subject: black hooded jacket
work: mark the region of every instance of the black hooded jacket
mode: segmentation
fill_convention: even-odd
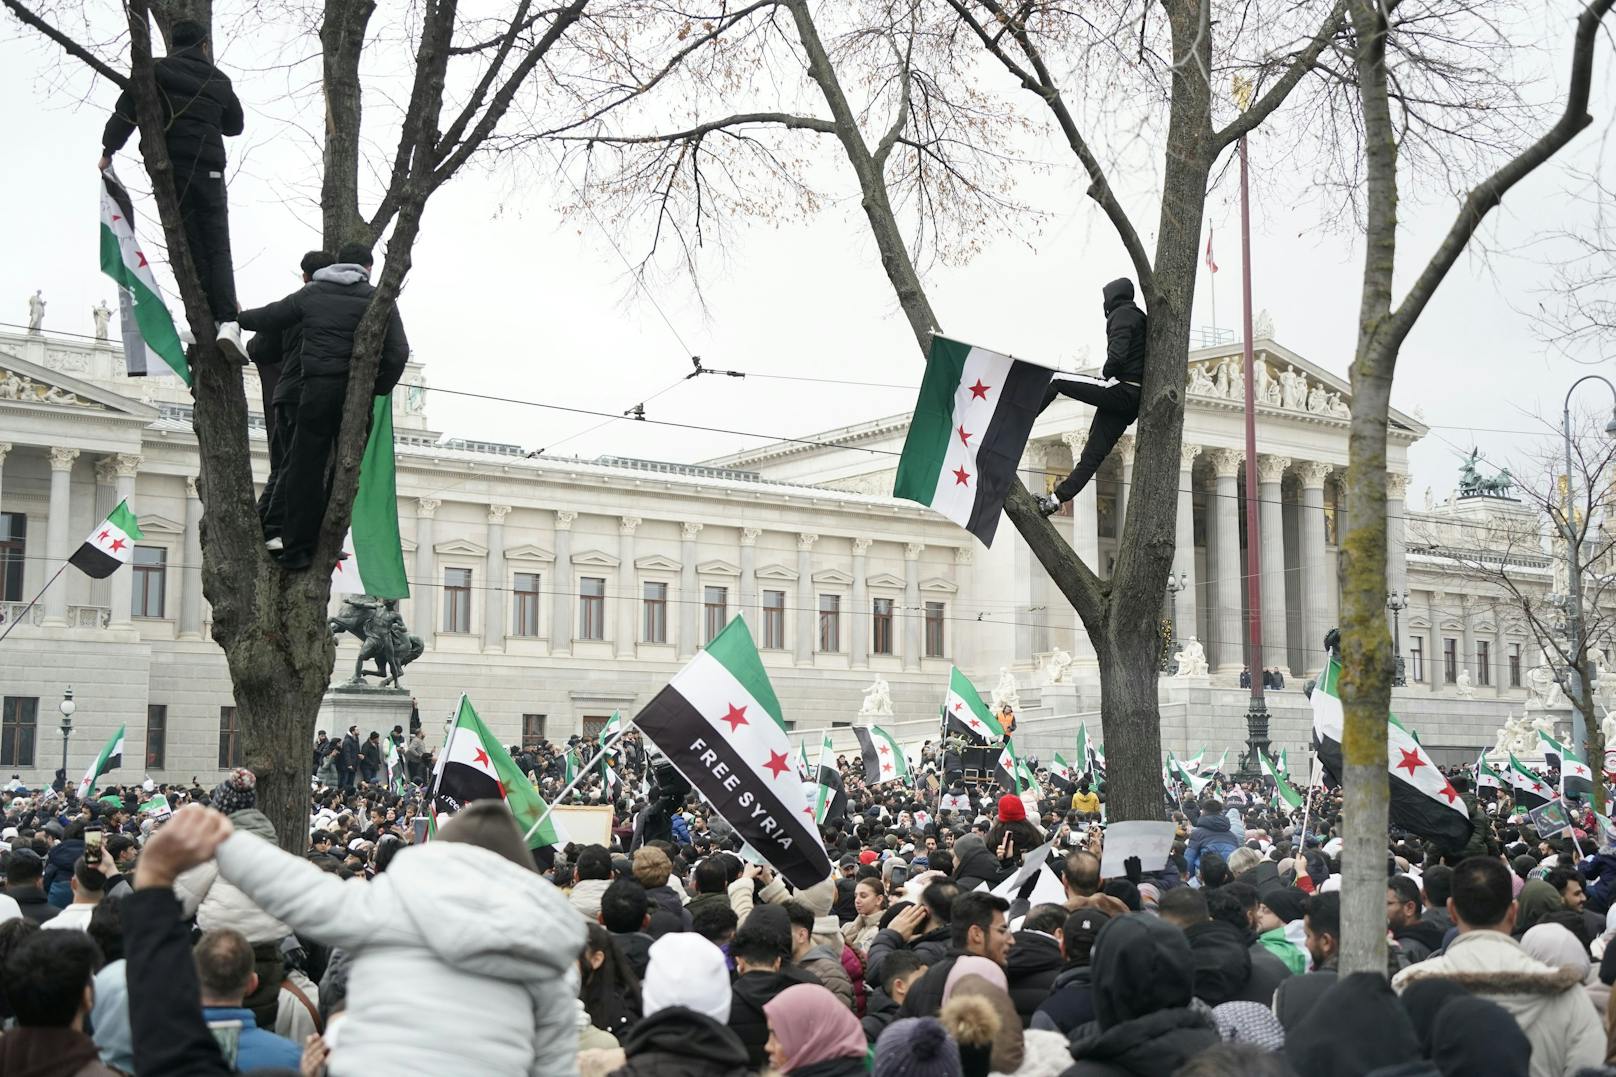
[[[184,179],[195,170],[222,171],[227,161],[221,136],[239,136],[244,130],[244,112],[229,80],[205,55],[201,44],[174,51],[154,63],[155,77],[162,104],[166,143],[177,178]],[[137,127],[134,93],[126,88],[120,95],[101,136],[104,153],[109,157],[124,146]]]
[[[242,329],[258,332],[284,331],[299,325],[302,337],[300,348],[301,369],[304,379],[347,377],[356,331],[374,293],[365,268],[342,262],[316,271],[313,281],[297,292],[266,306],[241,312],[237,320]],[[410,350],[396,304],[389,315],[376,375],[375,393],[382,396],[392,391],[404,373]]]
[[[1139,383],[1143,380],[1146,355],[1146,315],[1134,302],[1134,286],[1130,280],[1122,278],[1104,285],[1103,292],[1107,334],[1107,353],[1102,373],[1105,378]]]
[[[1069,966],[1057,975],[1048,998],[1039,1007],[1030,1026],[1035,1029],[1057,1031],[1068,1037],[1083,1026],[1094,1020],[1092,969],[1086,964]]]
[[[800,984],[822,984],[817,978],[799,968],[785,965],[777,972],[751,971],[738,976],[733,983],[729,1027],[742,1043],[748,1065],[754,1069],[760,1068],[768,1061],[764,1048],[770,1034],[762,1007],[785,989]]]
[[[1375,973],[1358,973],[1339,979],[1300,1022],[1288,1031],[1285,1053],[1297,1073],[1317,1077],[1350,1077],[1419,1057],[1420,1047],[1414,1028],[1385,977]]]
[[[1194,972],[1194,995],[1209,1006],[1214,1006],[1243,998],[1252,970],[1248,942],[1232,924],[1217,919],[1191,925],[1184,931],[1192,951]]]
[[[960,838],[955,844],[954,853],[956,864],[954,876],[961,893],[972,891],[983,881],[991,887],[1007,876],[998,859],[981,837],[971,834]],[[1017,869],[1013,865],[1009,870],[1012,874]]]
[[[1414,962],[1422,961],[1441,948],[1445,932],[1437,924],[1421,919],[1417,919],[1408,924],[1393,930],[1393,936],[1409,961]]]
[[[1014,943],[1006,957],[1005,969],[1011,1000],[1020,1019],[1023,1030],[1030,1027],[1033,1015],[1048,998],[1064,963],[1059,944],[1052,936],[1033,931],[1015,932]]]
[[[1188,940],[1179,928],[1147,914],[1132,914],[1109,921],[1097,935],[1093,953],[1093,998],[1099,1032],[1079,1031],[1069,1046],[1075,1062],[1061,1077],[1110,1077],[1115,1074],[1154,1077],[1175,1072],[1185,1061],[1221,1040],[1206,1012],[1190,1008],[1193,996],[1194,958]]]
[[[733,1031],[704,1014],[684,1007],[674,1006],[658,1011],[635,1026],[623,1042],[626,1064],[613,1072],[620,1077],[742,1077],[749,1072],[748,1053]]]

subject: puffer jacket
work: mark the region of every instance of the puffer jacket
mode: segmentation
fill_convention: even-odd
[[[1054,937],[1035,931],[1022,930],[1014,933],[1014,944],[1006,955],[1005,970],[1010,996],[1023,1029],[1030,1028],[1033,1014],[1048,998],[1064,963],[1060,945]]]
[[[1206,814],[1198,820],[1190,836],[1185,852],[1187,870],[1192,877],[1197,873],[1200,859],[1206,852],[1218,852],[1225,860],[1240,845],[1232,832],[1228,818],[1215,814]]]
[[[856,1005],[850,979],[838,956],[825,946],[813,946],[795,964],[803,970],[815,976],[817,980],[856,1014]]]
[[[239,931],[251,944],[276,943],[293,933],[287,924],[264,910],[228,880],[220,877],[218,863],[210,862],[180,874],[173,885],[186,916],[195,916],[198,926],[204,931],[227,928]],[[252,835],[273,846],[277,840],[275,830],[268,817],[256,809],[245,809],[230,814],[230,819],[237,831]]]
[[[881,986],[881,967],[884,963],[887,955],[898,950],[909,950],[929,966],[934,966],[952,953],[951,928],[946,924],[906,943],[898,932],[890,927],[879,930],[871,941],[866,956],[865,980],[872,986]]]
[[[572,906],[589,921],[595,921],[599,915],[601,899],[606,889],[610,886],[611,880],[592,880],[578,880],[568,892],[568,899]]]
[[[574,1003],[579,987],[576,957],[584,943],[585,925],[560,892],[534,872],[476,845],[444,841],[403,849],[385,873],[365,882],[346,882],[247,833],[236,833],[221,846],[216,856],[220,875],[260,907],[318,942],[341,947],[352,956],[348,980],[349,1007],[327,1070],[333,1077],[412,1072],[560,1075],[576,1073],[578,1042]],[[421,1006],[421,984],[432,984],[432,1006]],[[467,902],[467,880],[477,880],[476,901]]]
[[[1142,381],[1145,367],[1147,318],[1134,301],[1134,285],[1124,277],[1106,284],[1102,291],[1107,333],[1107,353],[1101,374],[1106,378],[1138,383]]]
[[[227,161],[221,136],[238,136],[244,131],[244,112],[229,80],[204,53],[201,44],[174,51],[154,63],[154,72],[162,105],[166,144],[178,178],[184,178],[195,169],[222,171]],[[101,136],[105,154],[109,157],[124,146],[137,127],[134,91],[126,89],[121,93]]]
[[[1508,1011],[1532,1043],[1530,1077],[1563,1077],[1585,1067],[1601,1067],[1606,1051],[1605,1034],[1577,970],[1552,968],[1530,956],[1515,939],[1497,931],[1481,930],[1462,933],[1442,952],[1396,974],[1391,985],[1399,993],[1418,980],[1441,977],[1452,981],[1478,996],[1492,1000]]]
[[[705,1014],[683,1007],[674,1006],[658,1011],[635,1026],[622,1043],[627,1058],[624,1065],[613,1072],[614,1077],[743,1077],[748,1071],[747,1052],[734,1032]],[[568,1058],[572,1071],[576,1073],[576,1058]]]
[[[59,842],[49,850],[42,882],[50,904],[57,909],[64,909],[73,902],[71,883],[75,863],[84,853],[84,841],[79,838],[69,838]]]
[[[301,325],[301,366],[303,378],[346,378],[354,347],[354,335],[375,291],[364,267],[347,263],[338,263],[314,272],[313,281],[297,292],[266,306],[240,312],[237,320],[242,329],[257,332],[283,332],[295,325]],[[380,396],[391,392],[402,376],[410,353],[400,314],[394,304],[385,332],[373,391]]]

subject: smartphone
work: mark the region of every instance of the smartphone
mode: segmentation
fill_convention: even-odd
[[[92,864],[98,861],[101,854],[103,830],[99,827],[86,827],[83,833],[86,860]]]
[[[418,816],[413,821],[414,843],[419,844],[427,841],[427,835],[428,819],[424,816]]]
[[[908,881],[908,869],[905,867],[894,867],[890,873],[890,883],[894,886],[902,886]]]

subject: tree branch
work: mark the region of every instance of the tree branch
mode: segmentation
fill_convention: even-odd
[[[129,88],[129,78],[120,74],[67,35],[27,8],[17,0],[0,0],[24,24],[35,29],[56,43],[71,56],[79,60],[99,75],[123,89]]]
[[[913,45],[913,39],[911,35],[909,46],[901,56],[899,100],[891,126],[879,141],[872,155],[872,159],[878,169],[884,172],[885,163],[909,119],[911,83],[911,64]]]
[[[1244,111],[1222,130],[1216,133],[1213,140],[1215,149],[1220,150],[1247,134],[1261,124],[1283,103],[1305,75],[1314,69],[1316,62],[1334,38],[1343,23],[1348,0],[1336,0],[1330,12],[1306,47],[1293,58],[1280,79],[1249,108]]]
[[[750,124],[776,125],[788,129],[810,130],[831,135],[838,133],[834,122],[820,118],[779,112],[755,112],[738,114],[700,124],[694,127],[671,133],[635,136],[581,135],[552,137],[552,141],[610,145],[669,144],[681,141],[698,141],[708,134],[728,128]]]

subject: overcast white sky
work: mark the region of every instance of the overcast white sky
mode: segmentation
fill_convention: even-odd
[[[402,306],[412,345],[432,386],[619,413],[685,375],[693,352],[713,367],[911,386],[919,383],[920,361],[873,252],[856,199],[846,198],[804,226],[740,225],[724,261],[709,260],[704,312],[686,284],[663,281],[651,291],[674,330],[630,279],[605,232],[588,216],[562,219],[556,181],[470,170],[433,200]],[[1394,406],[1421,413],[1434,430],[1415,451],[1414,503],[1428,484],[1440,495],[1453,485],[1457,448],[1477,444],[1502,463],[1527,448],[1545,419],[1557,425],[1561,397],[1574,377],[1588,371],[1540,342],[1529,315],[1553,280],[1552,251],[1532,245],[1548,231],[1586,227],[1594,211],[1567,194],[1581,183],[1571,169],[1597,170],[1613,107],[1608,46],[1601,53],[1592,128],[1568,157],[1517,188],[1486,231],[1492,257],[1461,261],[1403,350]],[[6,167],[0,171],[0,234],[10,254],[0,272],[0,322],[22,323],[28,294],[41,287],[49,304],[46,329],[88,333],[91,306],[114,293],[97,269],[95,158],[112,88],[99,84],[84,105],[54,87],[46,49],[9,17],[0,22],[0,100],[7,102]],[[1045,138],[1033,151],[1055,166],[1028,190],[1052,215],[1036,235],[1007,235],[965,265],[932,268],[925,280],[950,335],[1070,368],[1103,347],[1099,285],[1129,270],[1119,246],[1061,150]],[[1347,233],[1322,227],[1320,209],[1280,176],[1254,208],[1254,305],[1270,310],[1281,343],[1344,377],[1354,346],[1361,252]],[[248,107],[248,134],[230,145],[234,161],[247,163],[233,184],[231,208],[240,297],[245,306],[265,302],[294,288],[296,258],[317,240],[318,212],[284,200],[282,177],[296,174],[308,152],[278,123],[261,118],[283,104],[290,74],[241,74],[236,44],[221,55]],[[772,380],[706,378],[679,385],[647,406],[651,417],[775,436],[802,434],[906,410],[913,390]],[[692,461],[752,444],[756,439],[619,421],[577,437],[600,420],[535,408],[435,394],[427,402],[434,427],[451,433],[588,456],[603,453]],[[1238,311],[1240,262],[1234,185],[1226,182],[1210,196],[1208,214],[1216,232],[1218,321],[1233,327]],[[1428,196],[1404,204],[1403,271],[1429,250],[1452,212]],[[1118,180],[1149,246],[1157,212],[1151,194]],[[1280,155],[1260,131],[1251,144],[1255,168]],[[1195,322],[1212,322],[1204,272]],[[119,158],[123,175],[141,180],[134,157]],[[643,236],[622,244],[631,260],[643,250]],[[1604,407],[1596,387],[1585,389],[1588,408]],[[1562,34],[1552,62],[1560,68],[1569,34]]]

